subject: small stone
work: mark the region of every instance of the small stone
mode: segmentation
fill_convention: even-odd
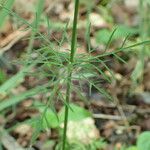
[[[19,126],[15,129],[15,132],[23,136],[29,134],[27,133],[31,132],[31,126],[30,126],[26,124],[23,124]]]
[[[91,27],[92,26],[97,28],[101,28],[106,26],[106,22],[104,20],[99,14],[95,13],[91,13],[90,16]]]
[[[83,143],[84,144],[89,144],[93,142],[91,141],[98,139],[100,137],[99,132],[94,123],[94,120],[91,118],[89,117],[82,120],[78,121],[69,121],[68,124],[67,137],[69,142],[71,143],[75,141],[78,141]]]

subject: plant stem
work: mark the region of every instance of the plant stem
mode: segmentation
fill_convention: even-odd
[[[35,18],[33,22],[32,33],[30,38],[28,48],[27,46],[27,51],[29,54],[30,55],[32,48],[33,50],[33,45],[36,34],[37,33],[39,28],[40,20],[44,7],[45,0],[38,0],[37,6],[36,9],[36,13]]]
[[[149,38],[149,10],[148,12],[149,8],[149,5],[147,4],[148,3],[142,0],[140,0],[139,2],[139,6],[140,22],[140,27],[139,25],[140,33],[140,37],[142,41],[144,41]],[[142,67],[142,72],[140,80],[141,83],[143,79],[144,67],[145,59],[147,56],[146,57],[147,46],[145,45],[144,44],[141,48],[141,50],[139,54],[139,60],[141,61]]]
[[[77,30],[78,14],[79,4],[79,0],[75,0],[75,4],[74,17],[73,26],[72,33],[71,48],[70,59],[68,67],[67,83],[66,95],[66,99],[65,97],[66,104],[68,104],[68,105],[65,105],[65,113],[64,126],[63,137],[63,141],[62,150],[65,150],[66,148],[66,137],[67,129],[68,119],[69,109],[68,107],[70,100],[71,86],[71,81],[73,69],[72,66],[73,68],[74,59],[76,51],[77,35]]]

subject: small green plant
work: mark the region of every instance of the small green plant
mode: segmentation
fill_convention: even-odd
[[[122,147],[121,150],[149,150],[150,148],[150,132],[148,131],[144,131],[146,132],[143,132],[138,136],[137,141],[135,146],[125,147],[127,146]]]
[[[68,114],[69,109],[68,107],[70,99],[71,89],[71,83],[73,70],[74,58],[76,53],[76,49],[77,33],[77,24],[78,14],[79,4],[79,0],[75,0],[75,3],[74,18],[73,24],[72,35],[71,47],[70,58],[68,67],[67,78],[67,86],[66,93],[65,104],[66,104],[65,108],[65,112],[64,127],[63,139],[63,143],[62,150],[65,150],[66,148],[65,149],[66,145],[66,136],[67,130]]]
[[[146,132],[141,133],[138,138],[137,143],[137,149],[140,150],[149,150],[150,148],[150,131],[144,131]]]
[[[56,43],[52,42],[49,38],[49,35],[41,34],[38,30],[39,23],[43,8],[43,0],[38,0],[39,4],[37,16],[35,18],[34,23],[30,23],[13,12],[8,8],[4,6],[3,9],[9,14],[15,17],[29,28],[32,30],[31,40],[28,48],[29,50],[24,62],[24,68],[19,72],[0,86],[0,95],[4,95],[0,102],[0,111],[7,112],[8,107],[10,109],[14,106],[27,99],[32,97],[33,101],[33,108],[39,111],[39,115],[37,117],[29,119],[24,121],[30,123],[35,130],[31,143],[32,145],[40,133],[40,132],[48,130],[49,128],[53,128],[60,129],[60,124],[63,124],[63,134],[61,129],[60,133],[61,139],[58,147],[62,150],[73,149],[67,140],[67,129],[68,121],[73,120],[80,120],[87,117],[91,117],[91,113],[90,113],[83,108],[72,103],[71,95],[72,91],[76,91],[79,96],[86,99],[84,95],[82,97],[82,86],[75,86],[72,81],[86,81],[89,85],[89,95],[91,92],[91,88],[94,87],[97,91],[105,96],[109,100],[113,100],[109,93],[104,89],[102,84],[100,80],[95,82],[94,77],[103,77],[105,81],[111,82],[111,77],[106,74],[100,67],[101,64],[113,77],[113,74],[105,62],[107,56],[113,56],[117,59],[124,62],[118,55],[118,53],[123,52],[127,52],[132,50],[132,48],[139,47],[150,43],[150,41],[144,41],[127,46],[123,44],[119,48],[115,48],[115,50],[110,52],[105,51],[105,53],[99,54],[94,57],[91,53],[90,45],[88,48],[90,53],[84,54],[76,54],[76,48],[78,47],[77,40],[78,11],[79,7],[79,0],[75,0],[75,5],[73,26],[72,33],[71,47],[70,51],[61,51],[63,42],[70,42],[66,33],[68,26],[67,24],[64,28],[64,32],[60,41],[55,41]],[[106,49],[108,49],[111,43],[115,40],[122,37],[122,35],[127,36],[127,32],[131,33],[136,34],[137,30],[124,26],[120,26],[121,30],[116,30],[111,33],[108,31],[98,32],[97,42],[106,44]],[[35,77],[39,81],[39,85],[17,95],[13,95],[11,91],[24,81],[24,79],[27,74]],[[93,141],[93,143],[86,146],[80,143],[74,143],[74,150],[76,144],[84,149],[95,150],[104,146],[104,142],[100,141]],[[41,47],[35,50],[33,48],[33,39],[38,38],[42,43]],[[62,109],[59,113],[56,111],[55,104],[60,100],[64,105]],[[34,96],[38,94],[42,94],[44,96],[44,100],[40,103],[36,103],[38,99]],[[104,39],[100,39],[102,38],[98,35],[105,34],[108,36],[104,36]],[[34,66],[36,72],[30,72]],[[48,81],[41,84],[40,80]],[[87,35],[89,39],[90,35],[88,30]],[[49,21],[47,21],[48,27],[50,27]],[[65,92],[63,91],[65,88]]]

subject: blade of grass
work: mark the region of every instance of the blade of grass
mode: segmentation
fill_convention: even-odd
[[[7,94],[14,88],[22,82],[26,74],[31,68],[31,66],[27,67],[26,67],[19,72],[15,75],[9,79],[2,85],[0,87],[0,94],[5,95],[7,92]]]
[[[111,34],[109,38],[106,46],[104,51],[105,53],[108,49],[111,43],[112,39],[114,35],[117,30],[117,28],[115,28]]]
[[[25,25],[28,27],[25,29],[29,29],[29,28],[33,30],[35,32],[44,40],[45,40],[45,42],[49,44],[50,47],[51,43],[48,38],[41,33],[34,27],[32,23],[30,23],[23,18],[19,16],[19,15],[8,9],[6,9],[8,8],[0,4],[0,8],[2,8],[6,10],[9,15],[11,15],[16,18]]]
[[[7,108],[17,104],[18,103],[22,102],[24,100],[37,94],[38,93],[44,93],[48,91],[45,87],[41,86],[37,87],[33,89],[29,90],[25,92],[15,96],[7,100],[2,101],[0,104],[0,111],[1,111]]]
[[[96,58],[100,58],[108,56],[119,53],[119,52],[123,52],[127,50],[130,51],[134,50],[131,48],[133,48],[143,45],[150,44],[150,40],[145,41],[139,42],[137,43],[129,46],[118,48],[115,50],[111,52],[109,52],[95,56],[95,60]]]
[[[0,10],[0,28],[3,26],[5,19],[9,13],[3,8]],[[15,0],[7,0],[6,3],[5,1],[3,5],[2,2],[0,2],[2,6],[3,6],[10,10],[12,7]]]
[[[44,6],[44,4],[45,0],[39,0],[38,2],[36,16],[34,21],[33,22],[34,30],[32,30],[32,32],[29,43],[27,50],[29,53],[31,51],[33,47],[33,43],[35,38],[36,33],[37,33],[40,21],[40,20]]]

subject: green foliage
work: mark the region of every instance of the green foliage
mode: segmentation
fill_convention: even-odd
[[[0,71],[0,86],[4,81],[5,83],[6,78],[6,74],[1,70]]]
[[[8,15],[8,13],[3,7],[3,6],[10,10],[12,8],[13,4],[15,1],[16,0],[5,0],[7,1],[1,0],[0,3],[0,29],[3,25],[5,20]]]
[[[80,4],[82,5],[82,4],[87,6],[88,7],[93,7],[95,2],[90,0],[80,0]]]
[[[140,80],[141,74],[142,76],[143,68],[144,66],[142,65],[144,65],[142,61],[139,60],[137,63],[135,68],[133,72],[132,73],[131,77],[132,81],[134,81],[135,84],[139,78]]]
[[[92,115],[90,112],[79,106],[72,103],[67,106],[70,108],[69,111],[68,121],[74,120],[72,121],[78,121],[84,119],[88,117],[91,117]],[[65,110],[64,106],[60,112],[59,111],[59,116],[60,122],[63,122],[65,114]]]
[[[139,37],[141,41],[144,41],[148,39],[149,41],[150,37],[150,30],[149,32],[150,24],[150,15],[149,17],[150,9],[150,1],[148,0],[142,1],[144,0],[140,0],[139,3],[139,12],[140,20],[139,29],[139,33],[140,37]],[[149,46],[145,45],[142,45],[139,50],[137,54],[138,56],[138,60],[134,70],[133,69],[132,77],[131,77],[133,82],[136,83],[140,80],[141,81],[142,81],[144,72],[144,68],[145,60],[149,59],[150,57],[150,51]]]
[[[28,47],[27,49],[29,53],[31,51],[33,47],[33,43],[35,38],[35,34],[38,32],[38,28],[41,20],[40,21],[41,17],[43,11],[45,0],[38,0],[36,11],[35,19],[34,20],[32,24],[33,28],[32,27],[32,32]]]
[[[0,111],[2,111],[9,107],[13,106],[19,103],[20,102],[21,102],[27,99],[28,98],[29,98],[37,94],[38,93],[46,93],[47,91],[48,90],[43,87],[45,86],[41,87],[43,86],[39,87],[41,86],[37,87],[22,93],[18,95],[16,95],[8,99],[3,100],[5,101],[0,102]]]
[[[108,4],[111,0],[101,0],[100,4],[104,6]]]
[[[137,146],[138,150],[150,150],[150,131],[147,131],[143,132],[143,133],[139,135],[137,142]]]
[[[32,138],[32,142],[34,142],[40,133],[50,128],[59,128],[62,123],[64,122],[64,118],[66,118],[65,123],[71,120],[76,121],[81,120],[88,117],[92,117],[91,113],[85,109],[79,106],[69,102],[71,93],[74,89],[78,89],[80,95],[81,88],[76,87],[72,84],[72,80],[83,81],[87,81],[90,86],[95,88],[109,100],[113,100],[111,96],[107,93],[102,84],[99,84],[93,80],[93,78],[102,76],[106,81],[111,82],[111,79],[115,79],[113,73],[105,63],[105,57],[112,55],[121,61],[124,61],[117,54],[120,52],[125,52],[139,46],[149,44],[150,41],[144,41],[131,45],[124,47],[124,44],[121,48],[117,48],[113,51],[104,53],[96,56],[92,56],[89,54],[79,55],[75,54],[76,50],[77,22],[73,29],[73,34],[71,50],[71,55],[67,51],[63,52],[59,51],[61,49],[61,45],[64,41],[71,42],[67,39],[66,32],[67,28],[65,25],[65,31],[61,41],[54,41],[60,46],[58,46],[53,42],[49,40],[49,37],[40,33],[38,30],[44,4],[44,0],[38,0],[37,13],[34,22],[31,24],[11,11],[9,11],[14,1],[7,1],[8,5],[3,8],[0,13],[0,17],[2,21],[9,13],[20,21],[30,28],[31,28],[32,32],[31,40],[29,45],[29,49],[32,50],[33,48],[33,40],[37,37],[42,43],[42,47],[37,50],[32,51],[37,54],[36,61],[30,58],[26,60],[27,64],[32,64],[36,65],[37,72],[35,72],[35,76],[39,78],[49,79],[49,82],[45,84],[26,91],[17,95],[12,95],[11,90],[15,88],[22,83],[26,74],[30,71],[31,67],[25,67],[19,72],[0,86],[0,95],[6,95],[10,98],[5,99],[0,102],[0,111],[4,111],[4,110],[40,93],[45,94],[49,93],[50,95],[46,104],[36,103],[35,108],[39,111],[40,115],[35,118],[32,118],[30,123],[35,130]],[[118,25],[116,29],[112,31],[105,29],[101,30],[96,33],[96,39],[97,43],[101,43],[106,45],[106,51],[111,43],[119,39],[125,38],[129,35],[135,35],[139,33],[139,32],[136,28],[132,28],[124,25]],[[80,143],[74,143],[73,145],[69,145],[69,149],[75,150],[79,149],[92,150],[100,149],[104,147],[105,143],[104,141],[93,141],[92,145],[83,145]],[[149,148],[149,144],[143,142],[146,141],[150,137],[144,134],[139,137],[138,142],[138,148],[144,143],[147,149]],[[132,75],[132,79],[135,80],[140,77],[139,76],[140,71],[143,66],[140,61]],[[58,114],[55,109],[53,103],[59,99],[64,103],[64,106]],[[55,28],[55,30],[64,28],[64,23],[60,24],[56,27],[54,22],[48,22],[48,29]],[[101,65],[110,73],[112,77],[108,77],[103,70],[99,66]],[[65,95],[60,88],[61,85],[67,87]],[[136,150],[136,147],[131,147],[126,150]],[[82,4],[87,4],[87,0],[82,0]],[[104,1],[103,5],[106,5],[108,1]],[[87,5],[91,5],[90,0]],[[1,78],[4,76],[0,74]],[[143,150],[142,148],[137,150]],[[28,56],[31,54],[30,52]]]
[[[128,148],[126,149],[128,150],[138,150],[136,146],[132,146]]]
[[[59,113],[58,113],[52,109],[48,107],[49,106],[39,102],[34,102],[34,106],[39,112],[40,113],[39,116],[36,117],[31,119],[28,121],[26,122],[29,124],[34,128],[34,133],[32,137],[32,143],[34,143],[38,136],[41,131],[45,131],[52,128],[59,129],[62,124],[64,121],[65,111],[65,107],[62,108]],[[68,107],[69,107],[69,112],[68,121],[77,121],[82,120],[88,117],[90,117],[92,116],[90,112],[83,108],[77,105],[71,103]],[[99,142],[95,142],[94,144],[96,148],[96,146],[100,146],[100,144]],[[60,129],[60,133],[61,135],[61,131]],[[102,147],[102,144],[101,145]]]
[[[104,149],[106,149],[104,148],[108,145],[107,144],[101,137],[99,140],[92,141],[94,142],[92,143],[88,146],[87,150],[95,150],[100,149],[98,150]]]
[[[71,90],[72,79],[72,75],[74,70],[73,66],[76,53],[77,37],[77,30],[78,20],[79,4],[79,0],[75,0],[74,3],[74,17],[73,21],[72,36],[70,48],[69,61],[69,63],[67,67],[67,77],[66,75],[67,80],[65,96],[65,101],[64,101],[66,105],[65,104],[65,109],[64,124],[63,135],[63,139],[62,150],[65,150],[66,144],[66,137],[68,121],[69,110],[68,106],[70,102]]]
[[[128,147],[124,147],[120,150],[150,150],[150,131],[146,131],[142,133],[138,136],[137,141],[137,142],[136,146],[131,146],[127,148]]]
[[[62,108],[58,114],[56,114],[58,113],[50,108],[48,108],[48,106],[38,102],[35,102],[34,105],[35,108],[38,109],[41,115],[40,115],[42,119],[43,129],[43,130],[47,128],[57,128],[63,123],[65,114],[65,107],[62,107]],[[90,112],[83,108],[79,106],[72,103],[68,105],[69,109],[69,112],[68,121],[77,121],[82,120],[88,117],[91,117],[92,116]]]
[[[105,149],[106,145],[107,145],[105,141],[102,139],[98,139],[100,140],[94,140],[91,144],[87,144],[87,145],[77,142],[74,141],[74,143],[68,144],[66,148],[66,150],[101,150]],[[56,146],[56,150],[60,150],[61,148],[61,144],[60,143]]]
[[[96,34],[96,39],[97,43],[101,43],[106,44],[108,43],[110,36],[111,38],[112,32],[114,32],[114,33],[113,35],[111,40],[113,43],[113,41],[118,39],[127,37],[129,35],[134,35],[138,33],[138,29],[134,28],[124,25],[117,25],[115,31],[116,32],[112,31],[109,31],[111,30],[105,29],[99,30]]]
[[[28,71],[29,73],[29,70],[33,67],[31,66],[27,67],[22,68],[22,70],[20,71],[15,75],[9,79],[0,86],[0,94],[5,96],[6,94],[10,94],[9,93],[12,89],[16,87],[21,83],[23,82],[24,78],[27,73]]]
[[[85,150],[97,150],[97,149],[101,150],[105,148],[106,146],[106,142],[105,142],[101,139],[97,140],[93,141],[94,142],[88,145],[82,145],[82,148],[83,146]],[[76,146],[75,145],[74,150],[76,150]],[[79,145],[79,144],[78,143],[78,145]],[[80,150],[80,149],[79,148],[79,150]]]
[[[60,123],[59,124],[59,119],[57,115],[57,112],[54,112],[51,108],[47,108],[49,107],[42,104],[43,103],[35,102],[35,104],[34,104],[36,109],[38,109],[41,115],[40,116],[41,119],[42,129],[45,130],[49,128],[58,128]]]

